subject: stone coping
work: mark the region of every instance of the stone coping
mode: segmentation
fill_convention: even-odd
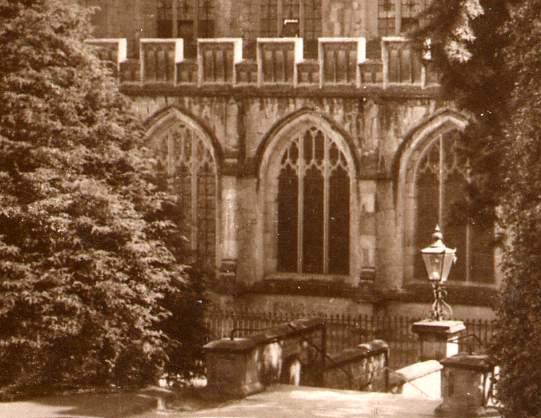
[[[377,301],[372,290],[372,283],[362,287],[348,285],[342,277],[342,281],[330,281],[314,279],[307,277],[303,279],[288,278],[280,279],[267,278],[245,289],[243,293],[250,294],[261,294],[292,295],[322,297],[338,297],[369,302],[373,302]]]
[[[429,361],[419,362],[397,370],[391,374],[390,379],[390,386],[400,386],[404,384],[426,376],[435,373],[440,372],[443,368],[442,364],[435,360],[427,360]]]
[[[225,338],[208,343],[204,347],[205,352],[243,352],[252,350],[256,347],[288,338],[298,335],[306,334],[318,329],[322,329],[324,325],[324,320],[317,318],[312,319],[301,319],[292,321],[286,324],[279,325],[270,329],[264,331],[247,337],[230,339],[231,338]]]
[[[462,321],[448,320],[437,321],[431,320],[423,320],[414,323],[411,328],[414,333],[421,334],[432,334],[445,335],[454,334],[465,330],[466,329]]]
[[[198,86],[193,82],[185,84],[181,83],[173,85],[169,82],[148,82],[143,85],[139,82],[121,81],[120,86],[120,91],[129,96],[169,96],[174,97],[178,96],[201,97],[214,96],[257,97],[318,97],[361,98],[366,97],[378,99],[424,99],[437,98],[441,96],[441,88],[437,86],[431,86],[424,88],[414,85],[407,84],[390,86],[386,88],[376,84],[364,85],[359,88],[352,88],[348,86],[333,85],[316,88],[312,86],[266,85],[262,86],[252,85],[240,85],[234,86],[226,84],[217,85],[213,84]]]
[[[488,355],[484,354],[478,354],[476,355],[472,354],[460,353],[451,357],[441,360],[441,364],[445,367],[456,368],[485,372],[489,372],[494,368],[495,364]]]
[[[498,297],[498,289],[493,285],[489,285],[483,286],[482,284],[470,285],[463,283],[450,281],[447,286],[447,290],[448,294],[446,300],[451,306],[460,305],[476,305],[494,308]],[[390,301],[420,303],[433,303],[433,295],[431,287],[425,281],[417,281],[405,284],[403,289],[399,291],[383,291],[381,296],[385,299]]]
[[[326,363],[326,370],[328,370],[356,361],[382,354],[388,352],[389,348],[388,344],[382,340],[375,340],[361,344],[354,348],[345,349],[336,355],[331,356],[332,361]]]

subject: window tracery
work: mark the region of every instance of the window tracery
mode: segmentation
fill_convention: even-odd
[[[159,143],[158,154],[160,171],[166,176],[169,189],[175,192],[179,203],[179,209],[178,218],[182,233],[188,240],[193,260],[202,263],[207,269],[213,269],[216,262],[217,171],[213,152],[209,144],[194,130],[182,123],[178,123],[169,129]]]
[[[159,38],[180,38],[184,39],[185,47],[185,54],[190,57],[195,55],[195,46],[197,38],[210,38],[214,36],[214,31],[215,11],[216,7],[215,0],[159,0],[157,8],[157,34]]]
[[[292,139],[281,153],[278,177],[278,195],[277,234],[278,258],[277,269],[281,272],[325,274],[349,274],[350,175],[345,155],[330,137],[313,126]]]
[[[419,21],[419,15],[428,5],[428,0],[378,0],[378,32],[380,36],[398,35],[411,29],[416,26]]]
[[[322,21],[321,0],[261,0],[260,7],[260,37],[293,37],[298,36],[303,38],[305,43],[305,57],[315,57],[317,53],[317,39],[321,36],[322,30]]]
[[[459,148],[460,142],[457,131],[453,131],[440,135],[425,148],[417,164],[415,179],[415,245],[418,250],[429,244],[434,225],[439,224],[444,234],[446,245],[452,248],[457,248],[458,261],[451,271],[451,280],[468,282],[491,283],[494,279],[494,263],[493,228],[478,224],[463,211],[460,205],[470,178],[469,162]],[[425,272],[421,257],[415,257],[414,273],[416,278],[424,278]]]

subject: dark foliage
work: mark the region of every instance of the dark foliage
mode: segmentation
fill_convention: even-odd
[[[492,352],[501,368],[497,394],[503,405],[504,417],[521,418],[541,416],[541,372],[537,365],[541,358],[541,246],[541,96],[541,1],[537,0],[467,0],[457,1],[435,0],[428,13],[429,25],[416,34],[422,39],[427,36],[434,38],[434,58],[443,75],[442,81],[447,95],[476,118],[466,133],[477,181],[475,185],[472,208],[499,214],[497,221],[507,231],[502,264],[504,279],[500,295],[496,333]]]
[[[27,387],[38,385],[129,385],[150,382],[165,369],[188,373],[191,367],[189,360],[176,361],[175,356],[185,355],[185,349],[200,342],[201,309],[191,310],[202,299],[203,289],[195,276],[190,276],[182,264],[182,245],[178,228],[170,214],[176,203],[174,198],[158,188],[154,179],[155,166],[144,147],[142,130],[128,102],[119,92],[109,71],[82,41],[89,36],[88,12],[68,0],[0,0],[0,300],[0,384]],[[187,325],[179,329],[172,326],[179,314]]]

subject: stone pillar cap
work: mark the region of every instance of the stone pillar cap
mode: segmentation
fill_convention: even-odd
[[[423,334],[452,334],[460,332],[466,329],[462,321],[448,320],[434,321],[436,320],[424,320],[416,322],[412,325],[412,331],[416,333]]]
[[[458,368],[477,371],[484,372],[488,372],[492,370],[495,365],[492,360],[488,355],[484,354],[474,354],[460,353],[458,354],[447,358],[440,361],[444,367],[453,368]]]

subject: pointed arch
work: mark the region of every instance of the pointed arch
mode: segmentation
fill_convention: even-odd
[[[403,243],[406,281],[425,279],[424,269],[418,251],[430,243],[431,232],[437,223],[442,227],[447,245],[458,248],[458,261],[451,273],[453,283],[493,285],[495,277],[495,264],[494,251],[490,246],[494,231],[477,225],[465,214],[456,210],[456,205],[460,203],[469,180],[469,160],[459,151],[462,132],[471,120],[465,115],[450,109],[442,109],[424,120],[409,131],[397,153],[393,166],[395,186],[397,187],[397,212],[402,219]]]
[[[263,213],[261,227],[264,240],[265,253],[261,258],[265,264],[263,270],[265,274],[271,273],[317,276],[343,276],[358,277],[357,243],[355,239],[358,234],[358,218],[351,213],[357,213],[357,162],[348,136],[327,118],[314,110],[303,109],[277,123],[265,138],[257,152],[258,177],[261,185],[259,203]]]
[[[216,137],[204,122],[186,110],[174,105],[172,105],[161,109],[146,119],[144,123],[146,130],[146,137],[148,141],[161,135],[176,124],[183,124],[198,134],[198,136],[204,140],[212,150],[217,167],[219,173],[223,165],[223,150],[221,145]]]
[[[340,125],[329,116],[315,109],[309,108],[302,108],[292,113],[281,119],[273,125],[267,134],[263,138],[257,149],[255,157],[257,173],[261,173],[263,165],[268,164],[268,155],[275,147],[278,140],[287,136],[288,131],[295,131],[299,126],[312,124],[320,127],[330,134],[339,138],[343,146],[351,157],[351,163],[357,178],[360,172],[359,161],[359,157],[353,140],[347,131],[343,129]]]
[[[395,155],[392,166],[393,180],[397,186],[404,174],[405,165],[410,159],[411,152],[420,147],[423,141],[430,140],[434,132],[438,132],[452,130],[464,131],[468,124],[472,122],[472,118],[453,109],[447,108],[443,108],[424,118],[407,131]]]
[[[183,235],[188,241],[189,261],[198,263],[209,272],[214,271],[219,264],[218,255],[220,215],[219,210],[220,204],[219,179],[221,155],[220,148],[211,134],[200,123],[177,108],[172,106],[153,115],[147,122],[147,145],[155,153],[158,163],[157,169],[165,187],[177,196],[177,217]]]

